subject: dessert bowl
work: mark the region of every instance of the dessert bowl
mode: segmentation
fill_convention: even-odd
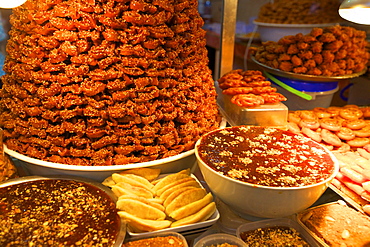
[[[226,128],[222,130],[212,131],[200,138],[195,147],[195,152],[200,170],[210,190],[234,212],[243,218],[276,218],[289,216],[299,212],[311,206],[325,191],[339,170],[339,163],[332,153],[324,147],[308,138],[296,135],[284,130],[270,128],[246,126],[235,126]],[[241,129],[253,130],[258,129],[265,130],[264,137],[268,142],[268,136],[273,136],[274,143],[285,145],[289,145],[273,135],[282,134],[286,135],[290,138],[297,138],[303,143],[297,143],[297,150],[300,145],[305,146],[306,158],[321,153],[327,162],[320,165],[323,170],[312,171],[312,175],[310,175],[311,170],[307,168],[308,174],[300,177],[294,174],[289,179],[297,178],[297,181],[306,180],[315,177],[320,178],[316,183],[314,179],[311,183],[295,185],[289,185],[286,181],[286,185],[274,184],[278,180],[273,171],[285,169],[276,165],[281,161],[287,163],[290,169],[296,169],[302,165],[286,162],[289,158],[286,153],[294,149],[290,146],[286,146],[288,150],[284,153],[279,153],[268,145],[270,143],[252,141],[248,144],[237,144],[238,140],[248,139],[246,136],[242,136],[232,131]],[[267,168],[261,167],[257,168],[266,172],[273,174],[271,180],[277,179],[271,182],[272,185],[263,185],[249,182],[241,181],[240,177],[244,176],[249,171],[234,166],[233,162],[237,159],[239,159],[245,162],[249,160],[248,165],[251,166],[257,162],[249,159],[254,157],[259,158],[263,156],[261,151],[263,146],[267,147],[267,152],[272,152],[276,151],[275,155],[269,156],[270,161],[266,161],[267,164],[271,163],[275,164]],[[240,157],[233,152],[237,147],[244,153],[252,152],[253,154],[249,157]],[[226,142],[226,145],[211,143],[207,141],[214,138],[221,142]],[[243,145],[249,145],[250,150],[243,150]],[[231,139],[225,139],[223,135],[230,135]],[[311,158],[308,162],[315,162]],[[310,165],[301,163],[306,167]],[[212,166],[213,161],[217,166]],[[254,174],[251,179],[256,179]],[[284,176],[288,171],[284,170]],[[233,178],[230,174],[236,175]],[[219,155],[223,153],[225,156]],[[315,153],[311,150],[316,150]],[[322,176],[319,174],[326,174]]]
[[[17,243],[21,245],[26,243],[35,244],[45,243],[45,241],[49,241],[55,244],[70,245],[79,244],[84,246],[86,242],[96,246],[101,245],[115,247],[121,246],[126,236],[126,223],[118,216],[115,206],[117,198],[113,192],[107,187],[97,182],[83,178],[68,176],[27,176],[7,180],[0,183],[0,196],[2,203],[2,213],[0,220],[2,224],[0,238],[0,245],[4,245]],[[95,237],[99,234],[99,238]]]

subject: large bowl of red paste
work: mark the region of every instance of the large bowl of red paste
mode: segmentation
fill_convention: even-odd
[[[324,147],[309,138],[276,128],[249,126],[235,126],[209,132],[199,139],[195,147],[195,154],[203,177],[212,192],[232,210],[242,217],[278,218],[292,215],[309,207],[323,194],[339,170],[339,163],[331,152]]]

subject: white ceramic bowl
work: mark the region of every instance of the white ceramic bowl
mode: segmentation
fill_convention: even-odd
[[[196,162],[196,158],[194,154],[194,149],[169,157],[157,160],[147,162],[110,166],[83,166],[71,165],[49,162],[29,157],[9,149],[4,145],[4,152],[11,156],[20,173],[24,175],[37,175],[41,176],[56,175],[65,175],[82,177],[92,179],[96,181],[101,182],[112,174],[125,170],[130,169],[145,167],[157,168],[161,169],[161,173],[171,173],[193,167]],[[223,119],[220,124],[220,128],[224,128],[227,120]]]
[[[331,181],[336,175],[339,169],[339,165],[338,161],[330,151],[323,147],[334,162],[334,170],[329,177],[320,183],[298,187],[274,187],[257,185],[240,181],[221,174],[203,162],[198,153],[198,148],[204,136],[196,143],[195,152],[200,170],[210,190],[234,212],[243,218],[256,220],[256,218],[277,218],[289,216],[304,210],[316,202],[329,186]]]
[[[311,24],[286,24],[266,23],[262,22],[254,21],[254,24],[257,25],[257,31],[260,35],[261,40],[262,42],[269,41],[274,41],[276,42],[281,38],[285,36],[299,34],[297,33],[307,34],[311,32],[312,28],[316,27],[320,27],[321,28],[335,25],[336,23]]]
[[[110,166],[83,166],[71,165],[49,162],[29,157],[9,149],[8,150],[5,146],[4,151],[14,159],[14,162],[18,169],[25,175],[38,175],[42,176],[55,175],[62,175],[75,176],[87,178],[100,182],[114,173],[129,169],[144,167],[160,168],[162,173],[173,173],[188,168],[192,168],[195,163],[196,159],[194,155],[194,149],[174,156],[158,160],[133,164]]]

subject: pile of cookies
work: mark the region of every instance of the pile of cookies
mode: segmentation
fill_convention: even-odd
[[[288,127],[291,132],[298,134],[303,134],[307,136],[332,150],[347,151],[352,150],[356,150],[370,144],[370,107],[361,107],[354,105],[347,105],[342,107],[332,106],[327,108],[317,107],[311,110],[290,111],[288,114]]]
[[[327,147],[335,155],[339,162],[340,168],[339,172],[333,180],[331,184],[333,186],[344,195],[346,199],[350,198],[362,211],[370,215],[370,107],[360,107],[356,105],[346,105],[341,107],[331,106],[327,108],[317,107],[311,110],[290,111],[288,115],[288,128],[291,132],[304,135]]]
[[[257,70],[248,70],[244,71],[241,69],[235,69],[225,74],[218,80],[219,86],[222,91],[222,94],[227,95],[231,97],[230,101],[235,104],[241,107],[254,107],[265,104],[271,104],[276,103],[287,100],[286,97],[281,94],[276,92],[278,90],[271,86],[271,82],[267,80],[267,78],[263,76],[261,71]]]
[[[189,169],[183,170],[179,172],[163,176],[162,177],[160,169],[150,168],[137,168],[113,174],[104,180],[103,184],[111,188],[114,193],[118,198],[117,203],[118,215],[127,222],[129,229],[133,232],[149,232],[171,227],[177,227],[194,223],[204,221],[211,217],[216,210],[216,206],[211,193],[206,191],[191,173]]]
[[[321,1],[313,0],[276,0],[274,1],[270,1],[262,6],[259,11],[257,21],[262,22],[268,23],[291,24],[307,24],[330,23],[334,23],[341,22],[342,20],[338,13],[338,9],[341,1],[335,0],[319,0]]]
[[[259,62],[271,68],[280,70],[284,72],[317,76],[324,76],[328,77],[350,75],[355,73],[359,73],[365,70],[369,59],[369,53],[367,50],[366,32],[352,27],[346,26],[335,25],[321,28],[315,27],[307,34],[298,33],[294,35],[287,35],[280,38],[277,42],[271,41],[263,42],[261,46],[251,48],[251,52],[254,53],[255,59]]]

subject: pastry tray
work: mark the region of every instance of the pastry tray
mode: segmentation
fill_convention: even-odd
[[[155,231],[147,232],[142,232],[138,233],[131,231],[128,226],[127,229],[127,233],[128,237],[134,239],[141,238],[158,234],[162,234],[168,232],[175,232],[179,233],[184,236],[189,236],[199,234],[204,232],[212,226],[220,217],[219,211],[218,211],[216,207],[216,210],[210,218],[205,221],[182,226],[175,227],[171,227]],[[199,183],[201,187],[206,189],[194,174],[191,174],[191,178],[192,177]],[[163,174],[158,177],[160,178],[170,174]]]
[[[347,79],[354,78],[358,77],[366,73],[367,69],[367,68],[359,72],[341,76],[317,76],[304,74],[300,74],[289,72],[284,71],[270,67],[257,61],[255,57],[253,56],[252,55],[251,59],[259,68],[268,72],[272,74],[286,78],[305,81],[314,82],[334,82]]]
[[[329,184],[329,188],[339,195],[345,201],[354,208],[362,213],[366,214],[365,213],[362,209],[362,205],[363,206],[367,204],[370,204],[370,202],[368,202],[353,192],[343,184],[342,185],[346,192],[343,191],[331,184],[330,186]]]
[[[260,126],[270,126],[283,128],[287,128],[288,107],[280,102],[273,104],[265,104],[254,107],[244,108],[246,107],[241,107],[231,102],[231,97],[233,96],[223,94],[221,89],[219,87],[217,82],[215,83],[218,96],[217,98],[217,102],[220,111],[223,116],[231,126],[247,125]]]
[[[295,215],[295,219],[311,236],[323,247],[330,247],[325,241],[312,231],[302,222],[302,218],[305,213],[308,212],[313,209],[321,207],[324,207],[328,205],[334,204],[338,204],[352,208],[355,210],[358,210],[355,208],[351,206],[353,205],[348,204],[344,201],[343,200],[339,200],[337,201],[328,203],[309,208]]]

